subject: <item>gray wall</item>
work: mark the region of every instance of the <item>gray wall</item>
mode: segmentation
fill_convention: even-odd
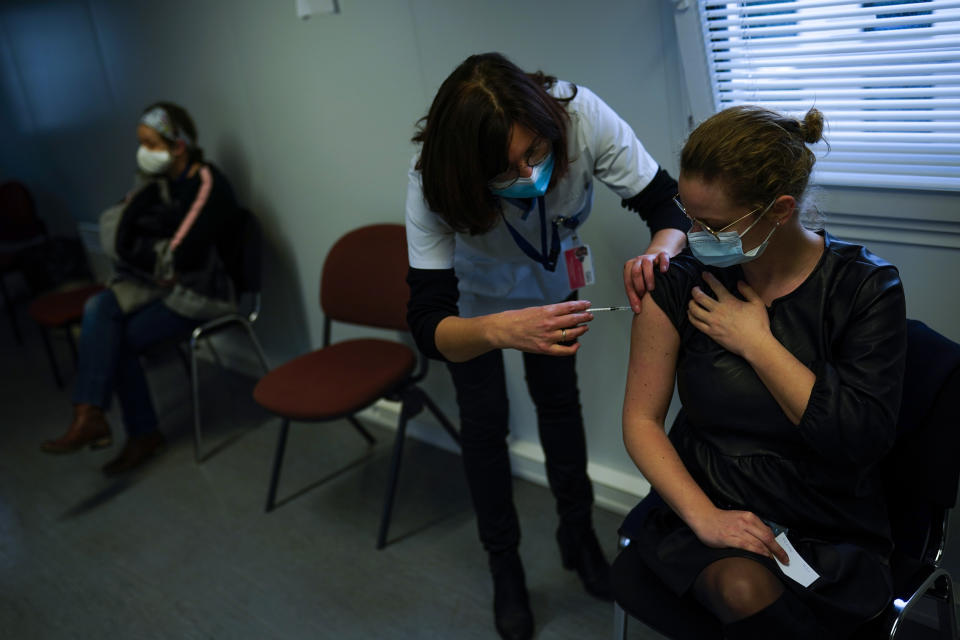
[[[241,199],[262,218],[268,244],[263,319],[258,330],[275,364],[320,344],[321,315],[317,303],[318,277],[324,256],[338,235],[361,224],[402,220],[406,170],[413,148],[409,139],[441,81],[467,54],[499,49],[524,68],[542,70],[591,87],[632,125],[650,152],[674,174],[688,116],[670,1],[628,0],[525,2],[446,0],[340,0],[341,14],[296,19],[293,1],[221,0],[152,2],[111,0],[5,1],[0,9],[0,177],[25,179],[38,197],[42,214],[57,232],[72,233],[77,221],[95,222],[98,212],[126,191],[134,165],[136,119],[142,107],[159,98],[181,102],[195,115],[205,153],[229,174]],[[959,272],[955,197],[918,198],[901,193],[902,208],[883,213],[885,223],[867,225],[872,247],[902,267],[911,312],[959,341],[957,286],[942,276]],[[623,450],[619,428],[629,326],[628,314],[599,316],[593,324],[579,356],[583,405],[589,432],[591,471],[599,482],[631,494],[645,487]],[[645,226],[602,187],[584,237],[596,255],[599,283],[583,294],[597,304],[622,304],[621,264],[645,246],[649,236]],[[525,391],[518,353],[508,355],[514,448],[521,473],[538,476],[533,409]],[[444,367],[434,366],[426,386],[453,417],[457,413]],[[900,241],[917,210],[941,224],[920,240]],[[828,204],[888,202],[887,193],[828,193]],[[846,216],[841,235],[858,239],[860,218]],[[621,508],[631,501],[608,496],[607,503]]]

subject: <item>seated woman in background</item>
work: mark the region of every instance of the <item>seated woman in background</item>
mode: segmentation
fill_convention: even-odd
[[[140,145],[136,157],[141,173],[133,191],[119,204],[105,211],[100,220],[103,249],[114,258],[117,274],[107,289],[90,299],[85,306],[79,345],[79,363],[74,395],[74,418],[64,436],[42,443],[42,451],[65,454],[87,446],[98,448],[111,445],[111,432],[104,414],[116,390],[128,436],[121,454],[102,468],[108,476],[138,467],[164,445],[139,355],[146,349],[163,341],[187,336],[200,322],[235,309],[234,287],[227,268],[241,242],[236,218],[238,211],[231,185],[215,167],[203,161],[193,120],[183,108],[171,103],[159,102],[145,109],[136,128]]]
[[[821,140],[824,119],[812,108],[802,122],[761,108],[740,105],[711,116],[691,134],[682,152],[677,204],[692,221],[688,250],[674,259],[668,272],[656,274],[656,284],[634,321],[623,416],[624,440],[629,453],[657,495],[639,533],[617,560],[613,577],[617,597],[629,612],[637,597],[636,580],[644,573],[678,596],[692,596],[723,625],[725,638],[841,638],[882,610],[892,596],[888,560],[892,542],[876,466],[893,444],[905,361],[906,333],[904,296],[897,269],[864,248],[805,227],[799,216],[815,155],[805,146]],[[789,542],[819,576],[807,588],[785,575],[773,559],[788,560],[771,527],[789,532]],[[676,378],[683,409],[668,438],[663,424]]]

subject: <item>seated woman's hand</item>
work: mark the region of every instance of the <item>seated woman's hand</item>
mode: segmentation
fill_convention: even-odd
[[[500,348],[513,348],[527,352],[561,356],[575,353],[580,345],[574,341],[588,331],[588,327],[584,323],[593,320],[593,314],[585,311],[590,305],[590,301],[571,301],[548,305],[507,311],[496,314],[496,345]]]
[[[742,281],[738,282],[738,288],[746,300],[740,300],[732,294],[709,272],[703,272],[703,278],[716,297],[711,297],[698,286],[692,289],[687,315],[692,325],[732,353],[745,357],[748,350],[770,334],[768,313],[765,304],[756,292],[746,283]]]
[[[714,508],[706,515],[689,524],[699,540],[708,547],[717,548],[740,548],[764,556],[778,559],[786,565],[789,561],[786,553],[776,541],[772,531],[758,516],[748,511],[727,510]]]

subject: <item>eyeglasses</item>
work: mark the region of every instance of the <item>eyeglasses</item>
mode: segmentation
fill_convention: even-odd
[[[539,137],[529,148],[523,159],[523,164],[527,167],[532,169],[544,163],[549,156],[552,149],[550,141]],[[505,189],[513,185],[520,177],[516,167],[511,167],[506,171],[493,177],[489,182],[489,187],[496,189]]]
[[[700,227],[712,235],[719,240],[719,234],[729,229],[745,218],[760,211],[759,207],[750,211],[744,215],[721,228],[717,230],[712,229],[711,227],[700,220],[688,214],[685,208],[679,199],[679,193],[672,198],[675,204],[691,223]],[[765,214],[767,210],[771,207],[776,200],[776,197],[767,207],[762,210],[761,215]]]

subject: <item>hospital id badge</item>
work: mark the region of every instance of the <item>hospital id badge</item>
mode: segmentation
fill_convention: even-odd
[[[595,276],[591,252],[588,245],[579,244],[579,241],[575,240],[574,246],[564,251],[564,256],[566,264],[570,289],[575,290],[587,285],[592,285],[595,281]]]

